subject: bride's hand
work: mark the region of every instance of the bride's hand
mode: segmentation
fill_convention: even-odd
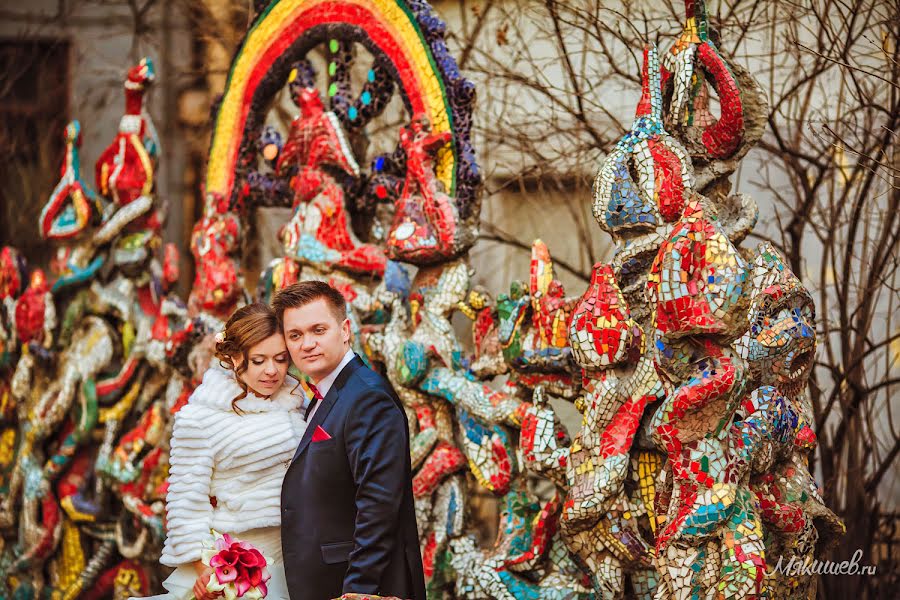
[[[193,564],[198,576],[193,587],[193,593],[196,600],[213,600],[218,596],[222,596],[221,592],[214,593],[207,590],[207,585],[213,570],[210,566],[204,565],[200,560]]]

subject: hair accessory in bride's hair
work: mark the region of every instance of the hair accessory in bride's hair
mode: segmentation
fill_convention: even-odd
[[[216,333],[214,337],[216,343],[223,343],[225,340],[225,332],[224,330]]]

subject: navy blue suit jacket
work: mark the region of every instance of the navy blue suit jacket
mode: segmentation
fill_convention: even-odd
[[[282,545],[290,600],[328,600],[349,592],[425,600],[425,587],[412,494],[409,437],[406,416],[389,382],[368,368],[357,355],[341,371],[310,421],[285,477],[282,489]],[[332,439],[312,442],[314,432],[321,427]]]

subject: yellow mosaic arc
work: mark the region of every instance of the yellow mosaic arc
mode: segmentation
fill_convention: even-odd
[[[282,52],[313,27],[329,23],[359,24],[398,68],[399,83],[413,113],[427,115],[436,133],[452,131],[452,115],[442,79],[429,47],[414,17],[404,3],[392,0],[281,0],[271,4],[260,16],[248,33],[233,62],[214,128],[209,154],[206,181],[207,192],[229,198],[233,190],[236,167],[252,100],[258,86]],[[444,148],[437,154],[436,175],[451,194],[455,188],[456,157],[454,148]]]

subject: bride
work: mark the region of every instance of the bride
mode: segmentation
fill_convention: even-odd
[[[227,321],[224,334],[217,334],[216,354],[219,364],[211,366],[185,406],[176,415],[171,443],[167,517],[167,535],[160,563],[177,568],[162,584],[169,593],[151,598],[158,600],[185,600],[193,595],[199,600],[210,600],[218,595],[205,590],[212,570],[199,561],[204,543],[212,542],[212,529],[253,545],[269,558],[268,600],[289,600],[282,559],[280,528],[280,500],[282,481],[306,427],[301,411],[306,396],[296,391],[296,381],[285,382],[290,359],[276,314],[265,304],[256,303],[237,310]]]

